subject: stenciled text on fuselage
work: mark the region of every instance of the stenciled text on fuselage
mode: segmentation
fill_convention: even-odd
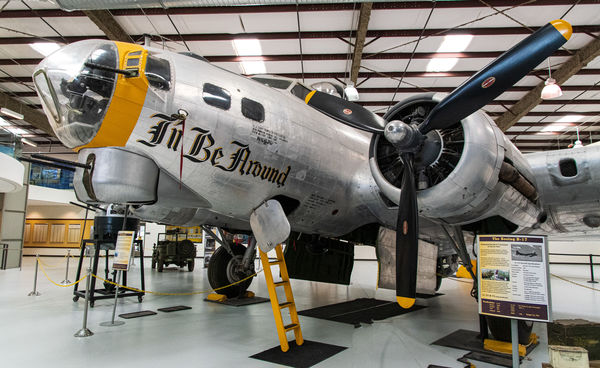
[[[248,145],[237,141],[230,141],[232,152],[229,156],[229,160],[223,160],[227,151],[222,147],[215,147],[215,140],[209,131],[198,127],[193,127],[188,134],[195,134],[191,147],[182,155],[186,159],[196,163],[208,162],[214,167],[227,172],[237,171],[240,175],[249,175],[275,184],[279,187],[284,186],[290,171],[290,165],[285,169],[278,169],[264,164],[257,160],[251,160],[251,152]],[[150,128],[148,132],[150,136],[149,140],[138,139],[137,142],[149,147],[154,147],[164,144],[169,149],[177,152],[183,136],[183,121],[170,121],[168,116],[161,114],[156,114],[151,117],[157,117],[164,118]]]

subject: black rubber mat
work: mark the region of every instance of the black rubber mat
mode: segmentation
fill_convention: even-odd
[[[126,319],[136,318],[141,317],[153,315],[155,315],[158,313],[151,311],[148,310],[144,311],[134,312],[130,313],[120,314],[119,317]]]
[[[290,349],[284,353],[279,346],[277,346],[257,354],[250,356],[252,358],[269,362],[280,365],[297,368],[308,368],[321,362],[348,348],[345,347],[306,340],[305,339],[303,345],[297,346],[294,340],[289,343]]]
[[[361,298],[355,300],[311,309],[298,312],[300,315],[350,324],[359,327],[361,323],[371,324],[375,320],[381,320],[415,311],[426,307],[425,306],[415,305],[409,309],[403,309],[395,302],[386,301],[369,298]]]
[[[512,368],[512,356],[502,354],[498,355],[486,351],[486,353],[478,352],[470,352],[457,360],[464,363],[471,363],[471,360],[475,360],[500,366],[505,367]],[[524,359],[520,356],[520,363]]]
[[[416,296],[417,298],[424,299],[428,299],[444,295],[443,293],[438,293],[431,295],[432,294],[427,294],[417,293]]]
[[[259,297],[254,296],[256,297],[246,298],[229,298],[223,302],[204,299],[204,301],[220,304],[239,307],[237,306],[243,306],[261,303],[267,302],[271,301],[267,298]]]
[[[512,358],[510,354],[506,354],[493,352],[484,349],[482,340],[478,338],[479,332],[460,329],[432,343],[432,344],[459,349],[472,352],[461,358],[460,362],[466,362],[466,359],[472,359],[508,367],[512,367]],[[526,348],[526,355],[530,353],[538,344],[532,344]]]
[[[192,307],[180,305],[179,306],[167,307],[163,308],[159,308],[158,311],[165,312],[173,312],[177,311],[184,310],[192,309]]]

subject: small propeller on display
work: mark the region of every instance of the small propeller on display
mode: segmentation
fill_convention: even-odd
[[[352,127],[376,134],[382,134],[397,149],[404,168],[401,186],[396,231],[396,294],[398,303],[404,308],[410,308],[415,303],[418,253],[418,209],[414,167],[415,157],[422,151],[427,132],[448,128],[470,115],[497,97],[526,75],[566,42],[572,34],[571,24],[563,20],[554,20],[544,26],[503,54],[454,90],[432,109],[421,125],[407,124],[398,120],[389,122],[359,105],[319,91],[312,91],[305,98],[306,103],[329,116]]]

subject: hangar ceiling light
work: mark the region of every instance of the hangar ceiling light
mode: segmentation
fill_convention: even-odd
[[[262,50],[259,39],[234,39],[232,42],[235,53],[239,56],[258,56],[262,55]],[[259,60],[245,60],[241,62],[242,74],[266,74],[266,67],[263,61]]]
[[[584,118],[583,117],[582,115],[566,115],[557,120],[557,123],[560,123],[577,122]]]
[[[449,52],[460,52],[465,50],[473,39],[473,35],[449,35],[444,37],[444,40],[437,50],[438,53]],[[426,70],[430,72],[443,72],[451,70],[458,62],[458,58],[449,58],[439,57],[431,59],[427,66]]]

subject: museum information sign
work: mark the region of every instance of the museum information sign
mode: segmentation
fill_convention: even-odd
[[[113,269],[118,270],[123,270],[127,271],[129,267],[129,264],[132,251],[132,247],[134,239],[134,231],[119,231],[118,234],[114,256]]]
[[[479,313],[487,315],[519,319],[551,322],[551,313],[547,251],[547,242],[545,236],[499,235],[483,235],[478,237],[478,257]]]

